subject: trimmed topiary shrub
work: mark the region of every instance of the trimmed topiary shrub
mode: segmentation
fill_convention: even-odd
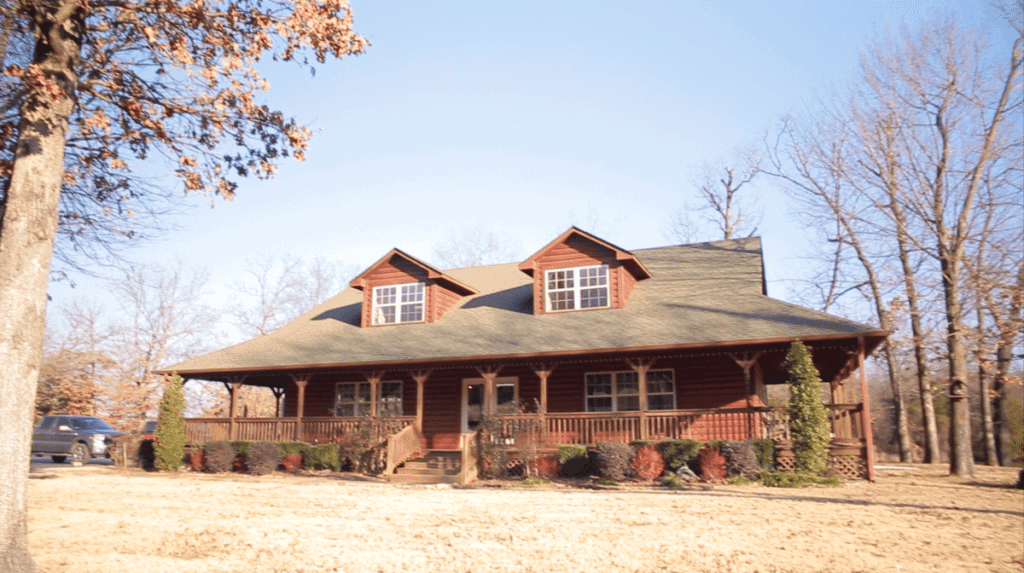
[[[303,455],[303,463],[305,469],[338,471],[340,469],[339,452],[338,446],[334,444],[322,444],[310,446]]]
[[[277,470],[281,460],[281,453],[280,449],[276,443],[268,442],[262,442],[253,444],[249,447],[246,455],[248,471],[251,475],[267,475]]]
[[[626,479],[630,471],[630,462],[634,454],[628,444],[611,442],[600,442],[595,446],[596,462],[596,468],[599,476],[604,479],[619,481]]]
[[[658,443],[658,448],[661,454],[665,464],[670,471],[675,472],[684,466],[688,466],[690,461],[696,459],[698,453],[700,448],[700,443],[695,440],[666,440]]]
[[[714,482],[722,481],[726,476],[726,470],[727,460],[721,453],[718,448],[714,447],[709,443],[704,445],[699,451],[697,459],[701,479],[705,481]]]
[[[206,470],[210,472],[217,473],[228,472],[232,470],[234,460],[236,453],[229,442],[220,441],[207,444],[203,456]]]
[[[729,477],[737,476],[750,477],[754,477],[760,472],[760,468],[754,447],[750,440],[744,441],[729,441],[722,445],[720,450],[727,460],[726,470]]]
[[[819,373],[813,363],[809,350],[802,343],[794,342],[790,347],[783,364],[787,371],[790,396],[788,407],[790,429],[794,458],[794,468],[795,472],[819,473],[827,469],[830,437],[830,431],[827,413],[823,400],[822,382]]]
[[[185,402],[182,378],[175,375],[167,380],[159,407],[159,422],[155,431],[153,444],[154,452],[154,465],[156,469],[163,471],[175,471],[182,465],[186,440],[184,428],[185,424],[183,414]]]
[[[775,441],[768,439],[760,439],[756,438],[749,440],[755,451],[761,471],[774,471],[775,467]]]
[[[630,464],[633,473],[640,479],[648,481],[653,480],[660,476],[664,472],[665,464],[662,456],[653,445],[645,445],[637,449]]]
[[[562,445],[558,449],[557,456],[560,474],[565,477],[584,477],[590,474],[590,466],[588,450],[585,445],[573,444]]]

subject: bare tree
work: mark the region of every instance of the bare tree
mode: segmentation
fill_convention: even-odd
[[[433,251],[434,259],[440,267],[448,269],[514,262],[517,258],[517,252],[497,238],[493,232],[474,227],[459,233],[450,233],[443,242],[434,246]]]
[[[951,433],[951,470],[958,475],[973,475],[967,363],[965,335],[970,329],[965,296],[972,245],[981,244],[983,205],[1004,203],[1020,194],[1022,124],[1011,119],[1021,111],[1021,56],[1024,39],[1019,22],[1014,22],[1017,35],[1006,62],[995,61],[983,38],[973,32],[960,30],[954,18],[927,24],[915,33],[905,30],[873,40],[862,57],[860,72],[847,97],[836,97],[833,105],[823,105],[802,136],[794,137],[789,126],[783,131],[791,148],[785,158],[775,155],[776,172],[795,171],[804,183],[811,180],[798,170],[803,157],[818,155],[830,179],[814,179],[827,195],[837,186],[855,199],[845,207],[850,216],[865,223],[874,243],[876,267],[883,270],[894,253],[898,259],[905,297],[910,308],[920,389],[926,418],[931,390],[928,386],[922,325],[913,323],[924,313],[917,289],[922,271],[937,285],[952,410]],[[930,460],[935,461],[937,448],[929,437]]]
[[[274,331],[338,293],[344,288],[346,279],[355,274],[353,266],[318,258],[307,264],[297,257],[285,255],[277,258],[267,257],[258,258],[248,261],[246,274],[231,284],[229,288],[241,296],[231,308],[230,313],[234,323],[244,335],[261,336]]]
[[[764,159],[763,154],[755,147],[751,146],[734,152],[728,160],[705,164],[691,179],[691,183],[698,192],[696,211],[702,212],[704,221],[716,227],[722,239],[744,238],[756,235],[761,217],[756,214],[757,208],[756,201],[751,200],[749,192],[742,191],[759,175]],[[681,243],[695,242],[703,235],[702,226],[691,218],[689,203],[684,201],[683,209],[674,215],[665,235],[670,241]]]

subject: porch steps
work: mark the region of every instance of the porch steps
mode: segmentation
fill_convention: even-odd
[[[426,450],[421,457],[408,460],[389,477],[389,481],[393,483],[416,484],[427,484],[458,483],[458,475],[461,470],[461,452],[456,450]]]

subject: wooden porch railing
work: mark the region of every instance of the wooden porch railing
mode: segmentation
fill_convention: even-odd
[[[650,440],[678,439],[691,439],[700,441],[721,440],[743,440],[751,437],[786,441],[790,439],[787,413],[784,408],[739,408],[737,409],[649,411],[642,418],[638,412],[600,413],[562,413],[509,415],[497,417],[497,434],[494,439],[504,439],[508,443],[529,440],[546,445],[565,444],[592,444],[605,441],[626,443],[640,439],[642,423],[647,425],[644,433]],[[863,439],[859,404],[826,404],[832,426],[833,439],[858,441]]]
[[[394,471],[396,467],[413,457],[420,454],[421,450],[422,435],[417,429],[415,425],[408,425],[397,433],[387,438],[386,460],[384,474],[386,476],[390,476]]]
[[[190,444],[201,444],[213,441],[241,440],[252,441],[294,441],[299,421],[295,418],[235,418],[235,434],[230,436],[230,420],[225,418],[192,418],[185,421],[186,442]],[[367,418],[309,417],[303,418],[301,424],[300,441],[311,443],[335,443],[341,441],[347,436],[355,436],[369,430],[376,435],[369,436],[373,443],[383,442],[390,434],[394,434],[415,423],[415,417],[406,417],[378,418],[376,424],[367,424]]]
[[[741,440],[751,437],[786,441],[790,440],[786,408],[755,408],[649,411],[642,418],[639,412],[518,414],[495,417],[497,428],[495,438],[511,443],[532,440],[537,444],[594,444],[605,441],[626,443],[640,439],[642,422],[648,439]],[[200,444],[219,440],[293,441],[298,423],[296,418],[235,418],[235,435],[231,437],[229,420],[220,418],[196,418],[186,420],[186,438],[189,444]],[[344,418],[328,417],[302,418],[301,441],[312,443],[339,443],[350,437],[372,430],[371,443],[379,443],[415,424],[416,417],[379,418],[368,424],[366,418]],[[827,408],[834,441],[860,441],[864,439],[860,404],[828,404]],[[403,448],[412,448],[412,438],[405,434],[402,442],[409,441]]]

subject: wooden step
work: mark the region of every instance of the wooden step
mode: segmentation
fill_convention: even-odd
[[[394,474],[387,477],[391,483],[423,484],[457,483],[461,467],[461,452],[446,450],[427,450],[420,457],[408,460],[400,467],[396,469]]]

